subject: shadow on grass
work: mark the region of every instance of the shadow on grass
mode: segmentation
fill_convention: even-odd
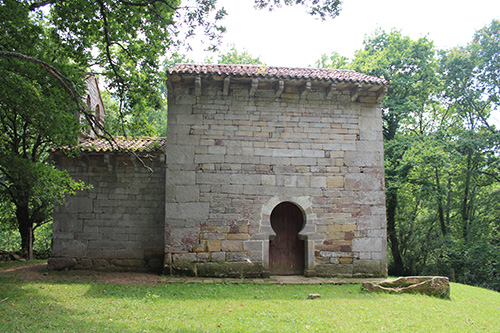
[[[307,285],[293,284],[255,284],[248,281],[226,282],[205,283],[201,282],[197,283],[182,282],[178,283],[161,283],[163,277],[152,274],[141,274],[146,277],[146,282],[150,281],[154,282],[149,284],[137,279],[138,283],[134,283],[137,273],[107,273],[91,271],[80,271],[74,270],[58,272],[48,271],[44,261],[40,261],[30,265],[21,263],[9,265],[6,270],[4,264],[0,264],[0,277],[6,274],[20,282],[48,283],[62,285],[78,285],[87,286],[85,296],[98,299],[102,298],[146,300],[160,298],[164,300],[215,300],[219,299],[236,300],[284,300],[307,299],[309,294],[314,293],[321,294],[321,299],[357,299],[376,298],[380,295],[362,293],[359,284],[346,285],[316,284]],[[109,278],[107,282],[102,282],[103,277]],[[116,282],[110,277],[117,276]],[[127,277],[131,277],[128,281]]]
[[[5,332],[46,331],[68,331],[70,328],[72,331],[83,330],[88,327],[95,327],[101,324],[87,316],[84,309],[80,310],[69,309],[67,305],[68,301],[64,295],[54,296],[44,291],[46,283],[28,282],[22,282],[17,278],[13,279],[9,277],[0,276],[0,331]]]
[[[280,285],[252,284],[248,283],[242,284],[235,284],[213,283],[209,284],[195,283],[197,284],[189,283],[185,284],[170,284],[151,286],[132,286],[126,285],[92,284],[85,295],[88,297],[101,298],[105,297],[142,299],[157,298],[164,300],[215,300],[219,299],[232,300],[281,300],[279,301],[302,299],[307,299],[310,293],[316,293],[321,294],[322,299],[336,299],[376,298],[380,296],[362,293],[359,285],[344,285],[340,286],[328,285]]]

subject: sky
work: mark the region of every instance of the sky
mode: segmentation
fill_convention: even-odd
[[[394,28],[415,39],[426,36],[435,42],[436,48],[443,49],[466,44],[472,40],[474,32],[488,24],[494,19],[500,19],[500,0],[412,0],[343,0],[342,10],[337,18],[322,21],[307,14],[305,7],[296,5],[284,7],[271,12],[267,10],[257,10],[253,8],[254,0],[218,0],[219,4],[225,7],[228,14],[223,22],[227,29],[223,39],[222,51],[227,50],[229,45],[234,44],[239,51],[245,50],[255,57],[259,57],[262,62],[271,66],[304,67],[313,66],[322,54],[329,54],[334,51],[352,59],[356,50],[362,49],[364,37],[370,35],[378,28],[388,31]],[[202,62],[207,56],[214,55],[201,52],[202,48],[198,42],[192,41],[195,51],[188,53],[189,58],[197,62]]]
[[[335,51],[342,55],[352,59],[356,51],[362,49],[364,37],[372,34],[378,29],[389,31],[393,28],[414,39],[425,37],[433,41],[437,49],[447,49],[457,46],[464,46],[471,41],[475,32],[487,25],[494,19],[500,19],[500,0],[373,0],[343,0],[342,9],[338,17],[322,21],[309,15],[303,6],[286,6],[273,11],[253,9],[254,0],[218,0],[217,2],[225,8],[228,14],[222,23],[227,29],[222,41],[221,52],[227,51],[232,44],[239,51],[247,51],[254,57],[259,57],[264,64],[271,66],[294,67],[313,67],[322,54],[330,54]],[[207,46],[194,39],[191,43],[193,51],[187,53],[188,58],[199,63],[211,56],[216,59],[214,54],[201,51]],[[496,126],[500,127],[500,110],[495,110],[490,119]]]

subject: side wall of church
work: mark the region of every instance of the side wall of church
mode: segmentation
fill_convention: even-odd
[[[315,276],[386,276],[387,268],[382,126],[381,111],[374,93],[362,92],[353,103],[350,90],[338,91],[326,98],[323,90],[315,91],[313,86],[307,96],[298,88],[286,84],[283,92],[277,99],[274,85],[261,86],[251,95],[249,85],[231,82],[230,89],[224,89],[221,82],[202,81],[201,91],[181,82],[173,83],[169,93],[166,188],[165,273],[205,276],[264,276],[269,273],[269,243],[275,234],[270,224],[270,213],[280,202],[293,202],[304,212],[305,224],[298,236],[305,241],[305,274]]]
[[[74,179],[84,181],[87,185],[92,185],[92,189],[77,192],[72,196],[68,196],[63,204],[55,206],[54,213],[52,257],[49,261],[49,269],[59,269],[66,268],[108,270],[143,270],[160,271],[163,265],[165,197],[165,157],[162,152],[153,159],[151,155],[142,157],[142,162],[152,170],[146,168],[132,155],[107,153],[95,154],[82,153],[79,158],[69,158],[59,153],[53,156],[58,168],[67,170]]]

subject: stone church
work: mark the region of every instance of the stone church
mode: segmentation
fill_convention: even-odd
[[[387,276],[387,248],[384,183],[381,97],[386,93],[388,84],[385,80],[346,70],[288,68],[244,65],[206,65],[178,64],[168,70],[168,138],[117,138],[114,146],[102,139],[90,139],[80,144],[78,157],[68,157],[61,149],[52,154],[57,166],[68,170],[73,177],[92,184],[93,188],[69,197],[63,205],[55,207],[53,231],[53,251],[48,268],[57,269],[155,270],[168,274],[224,277],[287,275],[326,276]]]

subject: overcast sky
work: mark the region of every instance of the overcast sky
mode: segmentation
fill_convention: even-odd
[[[275,66],[306,67],[314,65],[323,53],[337,52],[352,59],[355,51],[361,48],[365,36],[372,34],[378,27],[388,31],[394,28],[413,38],[425,36],[434,41],[437,48],[447,48],[467,44],[472,38],[474,32],[488,24],[494,19],[500,19],[500,0],[378,0],[344,0],[340,14],[336,19],[318,20],[307,14],[304,7],[300,6],[285,7],[272,12],[253,9],[254,0],[217,0],[229,13],[223,22],[227,29],[222,45],[234,44],[238,50],[245,50],[254,56],[259,56],[264,63]],[[189,53],[189,57],[197,62],[203,61],[206,55],[200,52],[201,46],[196,52]]]

